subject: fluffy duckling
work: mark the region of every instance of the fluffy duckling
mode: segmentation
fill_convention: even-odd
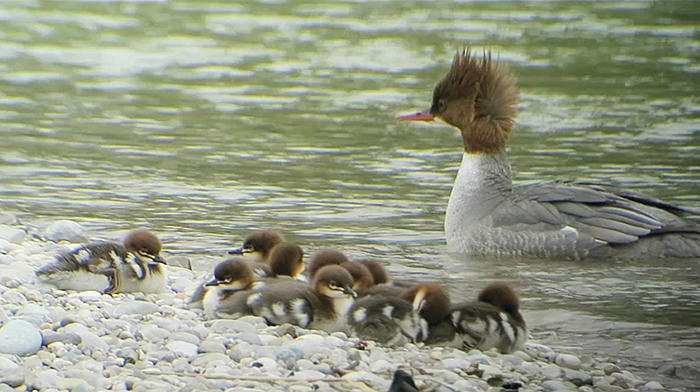
[[[363,297],[355,301],[347,317],[348,322],[354,335],[362,339],[374,340],[385,345],[402,345],[408,341],[413,342],[421,341],[427,337],[429,324],[442,320],[450,313],[450,301],[443,289],[438,284],[420,284],[402,291],[401,295],[372,295]]]
[[[274,246],[284,241],[280,231],[269,229],[268,229],[251,232],[245,239],[242,247],[227,252],[232,255],[240,255],[249,258],[254,263],[266,264],[269,259],[269,255]]]
[[[272,325],[288,323],[302,327],[323,330],[328,332],[343,331],[347,329],[345,323],[345,315],[350,308],[356,295],[352,288],[353,282],[352,278],[348,271],[337,265],[328,265],[318,270],[310,285],[266,285],[262,290],[249,294],[246,301],[255,315],[263,317]]]
[[[430,338],[427,343],[432,344],[439,343],[467,350],[475,348],[484,351],[495,347],[502,353],[508,353],[522,349],[527,338],[527,330],[525,322],[519,310],[520,302],[516,293],[509,285],[502,283],[493,283],[484,288],[479,295],[477,301],[456,305],[452,308],[449,323],[439,323],[432,327],[429,334]]]
[[[373,277],[370,271],[364,264],[354,261],[345,262],[339,265],[346,269],[350,273],[353,278],[354,282],[353,289],[358,292],[358,296],[362,292],[366,290],[375,285]]]
[[[210,319],[218,318],[222,304],[232,301],[229,299],[236,293],[243,292],[250,289],[254,280],[253,272],[246,260],[239,257],[226,260],[218,264],[214,271],[214,279],[205,284],[206,288],[202,302],[205,316]]]
[[[342,252],[332,249],[320,249],[313,253],[306,269],[308,275],[310,279],[314,279],[315,273],[323,267],[329,265],[339,265],[349,261],[347,257]]]
[[[385,284],[389,282],[389,277],[387,272],[385,268],[379,261],[372,259],[363,259],[356,262],[363,264],[369,271],[372,276],[375,285]]]
[[[56,260],[41,267],[36,274],[42,282],[51,284],[63,290],[75,290],[79,291],[92,290],[110,294],[120,292],[134,292],[155,293],[162,292],[167,287],[167,273],[165,267],[165,261],[160,255],[161,245],[157,237],[146,229],[138,229],[129,233],[121,243],[98,243],[82,246],[70,252],[58,256]]]

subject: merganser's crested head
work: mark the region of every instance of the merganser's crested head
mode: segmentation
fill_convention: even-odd
[[[369,288],[374,285],[374,280],[370,271],[365,265],[355,261],[351,261],[340,264],[340,266],[346,269],[351,275],[354,281],[352,288],[357,291],[365,290]]]
[[[206,286],[217,286],[229,290],[241,290],[246,288],[253,282],[254,278],[253,272],[246,260],[242,258],[238,257],[225,260],[217,265],[214,271],[214,279],[206,284]]]
[[[266,230],[262,230],[251,233],[245,239],[242,247],[229,251],[229,254],[240,255],[254,255],[264,260],[268,260],[269,253],[275,245],[283,242],[283,238],[280,232],[275,230],[267,229]]]
[[[375,285],[387,283],[389,280],[388,274],[385,268],[379,261],[372,259],[365,259],[363,260],[359,260],[358,262],[364,265],[369,271],[372,276]]]
[[[440,322],[450,313],[451,307],[451,302],[448,296],[442,287],[436,283],[427,283],[413,286],[409,288],[402,294],[402,298],[407,301],[412,303],[414,310],[418,310],[422,318],[426,320],[429,324],[434,324]]]
[[[134,254],[144,261],[150,264],[160,263],[165,264],[165,261],[159,254],[161,250],[161,244],[156,236],[146,229],[138,229],[131,232],[123,239],[122,243],[127,251]]]
[[[303,250],[296,244],[284,242],[278,244],[270,251],[269,268],[269,277],[284,276],[288,276],[295,277],[301,273],[304,269],[303,254]]]
[[[478,296],[477,300],[480,302],[489,304],[504,311],[512,316],[516,320],[525,323],[519,311],[520,307],[520,301],[517,294],[510,285],[503,283],[492,283],[485,287]]]
[[[339,265],[349,261],[345,255],[339,251],[331,249],[320,249],[313,253],[306,269],[308,274],[310,278],[313,278],[315,275],[322,267],[330,265]]]
[[[439,118],[461,130],[465,152],[492,154],[503,152],[516,113],[515,106],[518,100],[516,80],[506,66],[492,60],[490,52],[485,52],[483,57],[477,59],[467,48],[456,54],[451,67],[447,74],[434,88],[432,106],[425,112],[399,117],[398,120],[421,121],[432,121]]]
[[[354,297],[358,296],[352,288],[354,282],[352,277],[347,270],[337,265],[327,265],[318,270],[312,282],[312,286],[315,292],[329,298],[337,298],[349,296]]]

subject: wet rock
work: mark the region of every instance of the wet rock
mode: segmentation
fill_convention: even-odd
[[[649,382],[648,382],[644,385],[643,390],[650,391],[664,390],[664,389],[663,385],[656,381],[651,381]]]
[[[42,347],[42,336],[38,328],[26,321],[22,320],[11,320],[4,323],[0,329],[0,353],[22,356],[34,354]]]
[[[79,334],[73,333],[54,333],[51,332],[47,333],[42,333],[44,345],[48,345],[56,342],[60,342],[66,344],[71,344],[76,345],[82,343],[82,339]]]
[[[142,301],[128,301],[130,302],[125,302],[119,305],[115,308],[113,313],[113,317],[118,318],[123,315],[137,314],[144,315],[155,313],[159,311],[159,306],[150,302]]]
[[[13,227],[5,225],[0,225],[0,239],[3,239],[9,242],[9,243],[18,245],[22,243],[22,242],[26,236],[26,231]]]
[[[610,363],[603,365],[603,371],[604,371],[606,375],[610,375],[614,373],[620,373],[621,371],[620,367],[614,364]]]
[[[560,366],[563,367],[575,370],[579,370],[581,366],[581,362],[579,358],[573,355],[569,354],[558,354],[556,357],[555,363]]]
[[[577,386],[589,385],[593,385],[591,376],[583,372],[575,370],[569,369],[564,369],[564,379],[571,382]]]
[[[564,391],[568,390],[568,389],[564,383],[558,380],[547,380],[542,383],[542,388],[543,386],[544,390],[551,391]]]
[[[82,226],[75,222],[70,220],[60,220],[53,223],[46,228],[43,233],[43,237],[47,240],[50,240],[55,242],[64,241],[75,243],[83,243],[88,241],[88,238]]]

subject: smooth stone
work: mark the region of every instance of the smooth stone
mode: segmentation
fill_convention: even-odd
[[[55,242],[64,241],[75,243],[83,243],[89,241],[82,226],[75,222],[70,220],[59,220],[49,225],[43,232],[43,236],[46,240],[50,240]]]
[[[371,362],[370,367],[371,371],[375,373],[382,373],[386,372],[388,373],[392,371],[395,367],[396,366],[392,364],[388,361],[383,359],[380,360]]]
[[[250,323],[244,321],[238,320],[217,320],[212,322],[209,328],[212,332],[221,334],[222,333],[231,333],[229,332],[258,334],[258,331],[256,327]]]
[[[166,347],[173,352],[180,355],[187,357],[191,357],[195,356],[199,353],[199,349],[197,345],[187,342],[177,340],[179,341],[172,341],[166,344]]]
[[[569,354],[558,354],[556,357],[555,363],[560,366],[563,367],[575,370],[580,370],[581,362],[579,358],[573,355]]]
[[[511,355],[507,354],[509,355],[503,355],[499,356],[496,360],[496,362],[502,365],[508,363],[516,367],[523,363],[524,362],[523,358],[520,357],[515,355]]]
[[[168,257],[166,260],[167,264],[170,266],[182,268],[190,270],[192,270],[191,261],[189,257],[185,256],[174,256],[172,257]]]
[[[77,345],[81,343],[82,339],[79,334],[73,333],[42,333],[44,345],[48,346],[48,345],[52,343],[59,342],[66,344],[70,344]]]
[[[565,384],[558,380],[547,380],[542,383],[542,386],[545,390],[550,391],[564,391],[569,390],[566,386]]]
[[[95,334],[88,329],[85,325],[78,323],[70,323],[61,328],[56,332],[63,333],[69,333],[76,334],[80,336],[83,344],[87,346],[91,349],[96,349],[109,350],[109,345],[103,340]]]
[[[0,356],[0,375],[6,375],[16,371],[19,367],[20,366],[13,361],[9,359],[2,356]]]
[[[656,381],[649,381],[651,382],[647,382],[644,386],[644,389],[649,390],[662,390],[664,389],[663,385]]]
[[[643,381],[625,374],[621,373],[614,373],[610,375],[615,378],[615,384],[624,388],[632,388],[638,385],[643,384]]]
[[[168,337],[172,341],[178,340],[187,342],[198,345],[201,341],[201,339],[195,335],[190,333],[184,332],[175,332]]]
[[[10,212],[0,212],[0,224],[9,225],[15,225],[19,223],[19,221],[15,214],[14,214]]]
[[[0,384],[4,384],[8,385],[13,388],[16,388],[24,384],[25,380],[25,375],[20,372],[15,372],[17,373],[12,373],[2,377],[0,377]]]
[[[620,373],[621,371],[620,367],[614,364],[610,363],[603,365],[603,370],[606,375],[610,375],[614,373]]]
[[[79,388],[83,390],[91,390],[93,389],[88,382],[82,379],[76,378],[60,378],[56,380],[54,385],[59,389],[74,391]]]
[[[35,353],[40,350],[43,342],[41,332],[32,324],[23,320],[9,320],[0,327],[0,353],[11,354],[21,356],[30,355]]]
[[[548,364],[542,368],[542,375],[544,379],[558,379],[562,376],[563,370],[558,366],[552,364]]]
[[[573,383],[577,386],[589,385],[593,385],[591,376],[583,372],[575,370],[569,369],[564,369],[564,379]]]
[[[477,353],[470,354],[468,355],[468,359],[473,362],[476,362],[482,364],[489,364],[489,357],[488,357],[480,352],[475,352]]]
[[[159,306],[153,303],[144,301],[129,301],[121,304],[116,307],[113,312],[113,317],[118,318],[123,315],[137,314],[144,315],[152,314],[156,313],[160,310]]]
[[[23,230],[5,225],[0,225],[0,238],[6,240],[11,243],[18,245],[22,243],[26,236],[26,232]]]
[[[210,340],[202,341],[199,345],[199,352],[204,353],[217,352],[222,353],[226,353],[226,348],[222,342]]]
[[[327,377],[324,373],[314,370],[308,369],[310,370],[303,370],[295,373],[295,377],[302,379],[312,380],[313,379],[322,379]]]

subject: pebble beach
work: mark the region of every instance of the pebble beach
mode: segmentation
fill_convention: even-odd
[[[558,352],[531,340],[523,351],[503,355],[493,351],[463,350],[418,344],[387,347],[345,335],[305,329],[290,325],[268,326],[262,318],[250,316],[235,320],[206,320],[201,309],[189,308],[188,297],[209,271],[196,271],[172,265],[168,267],[169,282],[167,291],[159,294],[104,294],[94,291],[77,292],[60,290],[37,281],[34,271],[60,253],[87,242],[91,236],[75,222],[63,220],[41,228],[19,221],[13,213],[0,213],[0,391],[217,391],[388,391],[394,370],[402,369],[412,375],[419,389],[431,391],[599,391],[604,392],[665,390],[662,384],[652,380],[643,380],[615,364],[613,358],[597,358]]]

